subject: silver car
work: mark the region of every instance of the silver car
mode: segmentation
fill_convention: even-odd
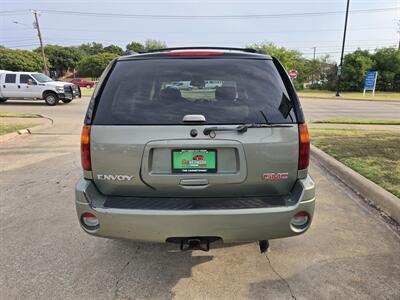
[[[218,240],[230,242],[260,241],[261,250],[266,251],[268,240],[302,234],[309,228],[313,217],[315,198],[315,184],[308,173],[309,159],[309,137],[300,103],[289,77],[277,59],[248,49],[216,48],[170,48],[146,53],[123,56],[113,60],[103,73],[90,102],[82,131],[81,146],[83,176],[76,185],[76,205],[79,222],[84,231],[95,236],[157,242],[171,242],[180,244],[181,249],[197,249],[208,250],[211,242]],[[190,82],[191,90],[181,90],[171,87],[172,82]],[[218,80],[220,84],[204,90],[205,82]]]

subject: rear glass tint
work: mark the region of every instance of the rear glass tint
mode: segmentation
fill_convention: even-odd
[[[249,59],[232,59],[182,58],[180,59],[156,59],[121,61],[117,62],[101,94],[93,123],[99,125],[167,125],[184,124],[183,119],[184,115],[200,114],[205,116],[207,124],[281,123],[296,123],[293,107],[281,78],[271,60]]]

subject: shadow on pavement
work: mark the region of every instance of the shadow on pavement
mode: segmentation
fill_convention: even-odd
[[[34,101],[28,100],[7,100],[6,102],[0,103],[0,106],[9,106],[11,105],[16,106],[14,105],[21,106],[49,106],[43,101],[45,100],[38,100]],[[65,103],[60,100],[58,104],[56,105],[66,105],[71,103]]]
[[[396,264],[396,257],[393,255],[372,255],[338,258],[328,258],[308,264],[301,268],[293,276],[286,276],[275,270],[288,270],[285,266],[279,265],[274,258],[277,254],[270,255],[269,253],[268,258],[272,270],[276,276],[277,280],[265,280],[257,283],[251,284],[249,290],[250,294],[250,298],[256,298],[263,294],[270,296],[279,295],[285,287],[288,294],[288,298],[299,299],[394,299],[400,299],[400,266]]]

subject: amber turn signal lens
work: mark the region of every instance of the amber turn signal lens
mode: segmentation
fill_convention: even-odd
[[[304,122],[304,124],[299,124],[299,153],[298,170],[302,170],[308,168],[309,164],[310,152],[310,139],[307,126]]]
[[[90,146],[90,126],[86,125],[84,125],[82,129],[81,140],[81,157],[82,165],[83,169],[87,171],[91,171],[91,165]]]

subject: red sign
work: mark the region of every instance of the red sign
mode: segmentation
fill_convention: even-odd
[[[293,79],[297,78],[298,74],[298,71],[296,70],[290,70],[289,73],[289,77],[290,75],[291,79]]]

